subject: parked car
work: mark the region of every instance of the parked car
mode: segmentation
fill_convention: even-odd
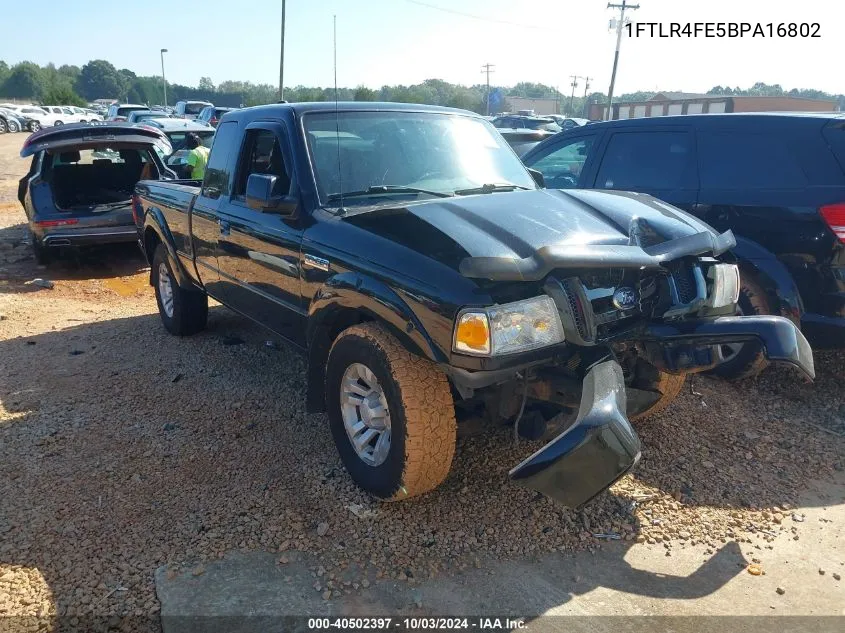
[[[117,122],[126,121],[130,113],[134,111],[144,110],[145,111],[150,109],[147,106],[138,104],[119,103],[115,103],[110,106],[106,116],[106,121],[113,121]]]
[[[77,122],[98,121],[102,121],[103,117],[98,114],[94,111],[90,109],[86,109],[73,106],[69,106],[69,107],[78,120]]]
[[[131,198],[134,187],[141,177],[148,178],[176,177],[164,165],[155,149],[165,153],[171,150],[165,134],[154,129],[118,123],[93,122],[45,128],[27,137],[20,152],[21,158],[32,157],[29,171],[19,182],[18,197],[27,215],[35,257],[39,263],[48,263],[57,247],[136,241],[136,233],[132,213]]]
[[[718,230],[734,230],[738,245],[733,249],[741,268],[743,285],[738,307],[741,314],[778,314],[798,323],[814,347],[845,346],[845,119],[841,114],[796,113],[695,115],[601,122],[559,134],[525,155],[525,164],[542,172],[549,187],[631,190],[650,194],[694,214]],[[759,346],[730,344],[719,348],[725,361],[715,372],[730,378],[750,377],[766,366]]]
[[[212,103],[205,101],[197,101],[188,100],[184,101],[178,101],[175,108],[175,117],[191,120],[194,120],[206,106],[213,106]]]
[[[210,147],[215,134],[215,129],[189,120],[173,118],[155,118],[144,121],[144,125],[150,125],[162,131],[167,136],[172,148],[169,154],[160,156],[167,166],[175,172],[180,178],[188,176],[186,140],[189,133],[196,133],[206,147]]]
[[[581,127],[590,123],[589,119],[582,118],[566,117],[559,115],[549,115],[559,126],[563,131],[577,127]]]
[[[327,411],[334,442],[353,481],[379,498],[404,499],[433,489],[448,475],[455,450],[457,423],[480,416],[514,423],[515,431],[537,438],[550,420],[579,411],[573,425],[509,472],[513,480],[573,507],[581,507],[635,465],[640,455],[640,443],[628,420],[664,409],[680,391],[686,373],[713,367],[720,342],[761,339],[770,358],[792,364],[813,376],[812,352],[797,327],[784,317],[733,316],[739,283],[736,266],[713,259],[735,245],[730,231],[720,234],[692,216],[642,193],[543,190],[488,122],[470,112],[422,105],[343,103],[297,103],[249,108],[228,114],[218,128],[203,181],[139,182],[135,204],[141,244],[151,265],[151,278],[164,328],[176,335],[189,335],[205,328],[209,295],[283,336],[306,355],[307,410]]]
[[[80,122],[80,118],[69,106],[40,106],[50,117],[53,125],[62,125]]]
[[[195,120],[199,123],[202,123],[216,128],[218,126],[219,120],[224,114],[238,109],[239,108],[210,106],[203,108]]]
[[[31,132],[37,131],[44,126],[53,125],[55,118],[39,107],[35,106],[21,106],[13,104],[0,104],[0,107],[14,111],[18,116],[18,118],[25,118],[27,125],[27,130]]]
[[[538,116],[514,115],[506,115],[497,117],[493,121],[493,125],[498,128],[503,129],[532,130],[537,130],[556,133],[561,131],[561,127],[557,124],[553,118]]]
[[[128,123],[136,123],[145,122],[153,119],[162,118],[173,118],[172,116],[162,110],[157,111],[149,110],[134,110],[128,113],[127,120]]]
[[[520,157],[522,156],[548,138],[555,134],[555,132],[542,130],[520,129],[512,129],[505,128],[497,130]]]
[[[31,120],[25,117],[18,112],[11,109],[0,107],[0,116],[2,116],[2,126],[0,126],[0,133],[8,132],[13,133],[28,130]]]

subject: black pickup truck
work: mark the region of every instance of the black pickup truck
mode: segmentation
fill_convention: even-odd
[[[307,356],[307,411],[327,413],[333,437],[346,468],[359,485],[382,499],[401,499],[429,491],[446,478],[454,455],[457,425],[470,419],[514,424],[514,434],[538,439],[558,424],[564,431],[509,472],[512,479],[575,508],[584,504],[637,464],[641,445],[629,421],[664,409],[680,391],[687,373],[711,369],[718,361],[718,344],[759,340],[771,360],[791,363],[813,378],[812,351],[791,320],[773,316],[734,317],[740,279],[728,251],[736,244],[730,232],[719,234],[695,217],[642,193],[544,190],[540,174],[528,171],[488,121],[465,111],[403,104],[318,104],[264,105],[227,114],[221,119],[202,183],[143,181],[136,186],[135,217],[164,326],[175,335],[191,335],[206,327],[208,295],[286,338]]]

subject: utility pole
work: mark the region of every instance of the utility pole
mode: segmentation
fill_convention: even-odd
[[[279,100],[284,101],[284,62],[285,40],[285,18],[286,0],[282,0],[281,25],[280,59],[279,90]]]
[[[488,63],[481,66],[482,70],[482,74],[486,74],[486,84],[487,88],[486,95],[486,115],[490,117],[490,72],[496,72],[492,70],[495,66]]]
[[[574,75],[569,77],[572,79],[571,85],[572,89],[569,106],[567,112],[568,116],[572,116],[573,112],[575,87],[577,87],[577,80],[579,77]]]
[[[612,115],[613,95],[619,56],[622,33],[625,23],[625,13],[626,9],[636,10],[640,8],[639,4],[633,5],[627,4],[627,0],[622,0],[621,4],[608,3],[607,8],[620,9],[620,17],[616,25],[617,29],[616,47],[615,52],[611,81],[608,94],[608,105],[607,120],[612,119]]]
[[[590,81],[594,78],[586,77],[580,77],[585,80],[584,99],[584,106],[583,110],[584,118],[588,118],[589,110],[587,102],[587,98],[588,92],[590,85]]]
[[[168,52],[167,48],[160,49],[162,74],[163,88],[164,103],[163,104],[166,109],[167,105],[167,101],[166,82],[164,64],[164,59],[163,57],[164,53]]]

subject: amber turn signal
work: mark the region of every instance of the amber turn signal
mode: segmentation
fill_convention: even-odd
[[[461,315],[457,324],[455,335],[454,350],[478,354],[490,354],[490,332],[487,314],[481,313],[468,312]]]

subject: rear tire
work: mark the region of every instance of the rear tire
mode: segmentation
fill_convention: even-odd
[[[203,292],[195,290],[187,290],[179,286],[173,273],[173,265],[169,259],[167,251],[163,244],[159,244],[154,253],[151,272],[151,281],[155,289],[155,293],[160,315],[165,328],[170,333],[179,336],[187,336],[195,334],[205,329],[207,324],[208,304],[207,295]]]
[[[719,347],[724,355],[731,354],[728,359],[710,371],[715,375],[728,380],[733,381],[755,377],[767,367],[768,363],[761,344],[754,342],[737,345]],[[772,314],[765,292],[753,278],[744,277],[742,281],[738,304],[738,313],[742,315],[761,315]]]
[[[41,126],[39,122],[35,121],[34,121],[29,124],[29,128],[30,132],[36,132],[40,130]]]
[[[437,487],[446,477],[451,467],[456,445],[456,424],[453,400],[446,377],[434,364],[409,352],[382,326],[373,322],[349,327],[337,337],[330,351],[326,369],[326,401],[332,434],[344,465],[357,485],[377,497],[390,501],[404,499],[425,493]],[[384,428],[388,430],[388,446],[379,453],[379,442]],[[361,448],[368,432],[373,437]],[[359,447],[354,446],[351,435],[359,441]]]
[[[54,122],[54,127],[57,126],[63,125],[63,122],[59,120],[58,120]]]
[[[18,123],[15,121],[9,120],[7,124],[8,130],[11,133],[16,133],[20,131],[20,127]]]
[[[44,246],[36,236],[32,234],[31,243],[34,257],[38,265],[49,265],[52,260],[52,256],[49,247]]]
[[[8,126],[5,120],[1,118],[0,119],[0,134],[5,134],[8,130]]]

